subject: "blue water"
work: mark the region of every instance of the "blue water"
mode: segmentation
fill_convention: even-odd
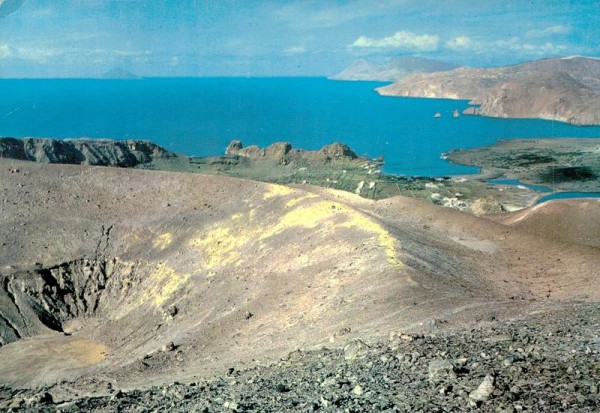
[[[521,182],[521,181],[513,179],[495,179],[486,181],[490,184],[497,185],[523,186],[537,192],[553,192],[553,189],[545,186],[529,184]]]
[[[113,80],[0,80],[0,136],[72,137],[84,137],[124,139],[150,139],[169,150],[196,156],[221,154],[231,139],[240,139],[245,144],[267,145],[275,141],[290,141],[296,148],[315,149],[334,141],[344,141],[358,153],[373,157],[384,155],[386,173],[438,176],[478,172],[476,168],[453,165],[441,159],[440,154],[456,148],[467,148],[493,144],[498,138],[553,137],[600,137],[600,127],[577,127],[558,122],[535,120],[496,119],[471,116],[451,117],[452,111],[467,107],[467,101],[381,97],[372,89],[382,84],[367,82],[339,82],[318,78],[178,78],[174,79]],[[442,118],[434,119],[435,112],[441,112]]]
[[[581,198],[600,198],[600,192],[556,192],[545,196],[537,200],[536,203],[537,204],[552,200],[564,199]]]

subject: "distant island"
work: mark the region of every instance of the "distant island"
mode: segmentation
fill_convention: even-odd
[[[105,79],[140,79],[140,76],[137,75],[129,71],[122,68],[114,68],[104,73],[100,76],[100,78]]]
[[[570,56],[527,62],[519,65],[488,68],[460,68],[445,72],[412,74],[391,85],[376,89],[381,95],[392,96],[469,99],[471,104],[476,106],[466,109],[463,113],[494,117],[513,118],[537,118],[561,121],[577,125],[600,125],[600,59],[577,56]]]
[[[398,81],[413,73],[428,73],[452,70],[458,66],[443,62],[419,57],[401,56],[389,60],[382,64],[378,64],[367,60],[358,60],[354,62],[348,67],[337,74],[330,77],[331,80],[368,81]]]

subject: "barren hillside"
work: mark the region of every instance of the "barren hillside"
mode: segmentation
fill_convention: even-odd
[[[113,168],[46,164],[0,160],[1,201],[0,292],[0,381],[11,388],[46,385],[64,380],[75,381],[89,392],[106,392],[97,383],[118,382],[121,388],[141,388],[154,384],[212,376],[229,368],[242,369],[278,360],[296,349],[314,349],[324,345],[342,346],[351,339],[370,341],[386,338],[390,331],[421,332],[459,329],[484,319],[504,319],[527,313],[530,305],[547,300],[599,300],[600,292],[590,286],[598,283],[600,259],[597,248],[542,237],[505,225],[401,196],[376,203],[351,194],[307,186],[294,188],[221,177]]]

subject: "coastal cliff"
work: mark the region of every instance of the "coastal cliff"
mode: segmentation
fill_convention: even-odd
[[[576,56],[570,57],[547,59],[512,66],[489,68],[461,68],[445,72],[428,74],[424,73],[413,74],[394,84],[376,89],[381,95],[392,96],[469,99],[475,107],[468,108],[464,113],[507,118],[538,118],[562,121],[577,125],[600,125],[600,60]]]
[[[97,139],[85,139],[63,140],[44,138],[27,138],[19,139],[6,137],[0,139],[0,158],[6,158],[47,163],[80,164],[103,166],[134,167],[150,163],[158,159],[164,159],[176,157],[176,155],[167,151],[154,143],[147,141],[130,140],[120,141]]]

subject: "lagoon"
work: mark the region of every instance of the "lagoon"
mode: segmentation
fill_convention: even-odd
[[[600,192],[556,192],[542,197],[535,202],[538,204],[549,201],[553,200],[570,199],[593,198],[600,198]]]

